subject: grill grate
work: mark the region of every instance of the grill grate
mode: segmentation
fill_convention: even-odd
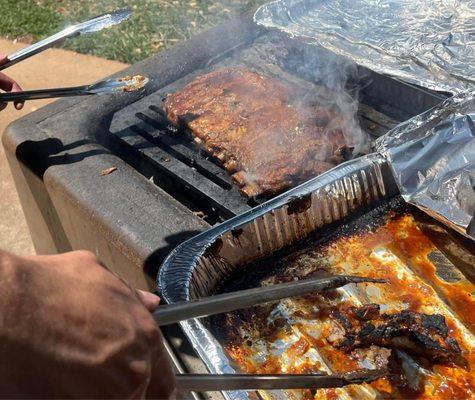
[[[224,219],[237,215],[264,201],[244,198],[239,192],[239,188],[234,184],[226,171],[214,159],[198,147],[186,133],[170,125],[161,107],[163,94],[157,92],[124,109],[114,117],[111,127],[111,133],[117,137],[123,146],[123,151],[128,151],[132,149],[140,154],[158,173],[154,181],[160,186],[160,175],[164,174],[173,180],[174,189],[189,193],[194,197],[195,201],[207,203]],[[373,136],[378,136],[384,133],[393,126],[396,122],[365,105],[361,105],[360,125]]]
[[[121,111],[113,121],[111,131],[125,146],[124,151],[132,149],[139,152],[151,165],[157,169],[158,174],[155,178],[156,183],[160,185],[160,173],[172,179],[176,190],[188,191],[199,202],[205,202],[223,218],[228,218],[246,211],[258,203],[253,200],[247,200],[239,193],[239,189],[232,181],[226,171],[204,152],[183,132],[170,125],[161,107],[162,99],[161,93],[157,92]]]

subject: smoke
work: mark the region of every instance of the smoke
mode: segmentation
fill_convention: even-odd
[[[329,129],[341,126],[348,146],[353,148],[353,155],[365,153],[369,150],[370,141],[369,137],[361,128],[357,117],[359,102],[359,92],[370,83],[369,73],[361,69],[353,62],[314,45],[305,45],[293,50],[289,50],[283,64],[284,68],[294,72],[296,76],[315,84],[306,96],[313,97],[322,105],[334,110],[340,118],[330,124]]]

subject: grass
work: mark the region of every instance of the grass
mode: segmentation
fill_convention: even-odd
[[[202,0],[48,0],[0,0],[0,9],[2,13],[0,20],[0,36],[31,43],[52,34],[71,23],[82,21],[99,14],[121,8],[131,8],[134,12],[132,18],[118,26],[95,34],[68,40],[62,47],[82,53],[96,55],[101,57],[131,63],[144,59],[228,18],[264,1],[260,0],[222,0],[218,1]]]

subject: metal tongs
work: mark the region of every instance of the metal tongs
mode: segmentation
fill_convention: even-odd
[[[353,384],[359,384],[372,381],[378,379],[387,375],[387,370],[383,369],[369,370],[363,370],[360,371],[329,375],[317,373],[311,374],[275,374],[271,375],[235,374],[181,374],[175,375],[177,388],[184,391],[195,391],[199,392],[208,391],[251,390],[278,390],[301,389],[317,389],[341,387]]]
[[[336,275],[331,277],[319,278],[311,278],[285,283],[251,289],[242,290],[230,293],[216,295],[192,301],[180,302],[160,306],[153,314],[156,323],[160,326],[172,324],[184,320],[208,316],[250,307],[257,305],[290,297],[299,296],[338,288],[350,283],[386,283],[386,280],[382,279],[345,275]]]
[[[139,76],[135,76],[133,77],[127,77],[116,79],[109,79],[93,84],[74,87],[42,89],[18,92],[10,92],[0,93],[0,103],[15,101],[22,101],[38,99],[79,96],[113,93],[129,92],[141,89],[148,83],[149,79]]]
[[[298,281],[222,294],[200,299],[195,301],[183,302],[160,306],[153,314],[155,321],[162,326],[188,319],[207,316],[249,307],[294,296],[299,296],[338,288],[350,283],[386,283],[384,279],[369,278],[356,276],[339,275],[325,278],[311,278]],[[313,389],[337,387],[373,381],[386,375],[387,371],[383,369],[376,370],[364,370],[342,374],[282,374],[266,375],[244,374],[180,374],[176,375],[177,388],[181,390],[199,391],[252,390],[299,389]]]
[[[69,26],[57,33],[51,36],[18,51],[7,56],[8,61],[0,66],[0,70],[5,69],[23,60],[41,52],[57,44],[61,43],[68,38],[76,37],[77,36],[96,32],[120,23],[128,19],[131,15],[131,11],[126,9],[103,14],[84,22]]]
[[[120,79],[111,79],[102,81],[94,84],[75,87],[44,89],[9,93],[0,93],[0,103],[15,101],[20,101],[49,98],[90,95],[110,93],[129,92],[141,89],[148,83],[148,79],[138,76],[136,77],[127,77]],[[125,9],[103,14],[84,22],[72,25],[53,35],[14,53],[7,56],[7,62],[0,66],[0,70],[5,69],[23,60],[41,52],[69,38],[96,32],[120,23],[129,18],[131,14],[130,10]]]

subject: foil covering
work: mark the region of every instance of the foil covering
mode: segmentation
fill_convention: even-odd
[[[380,154],[371,154],[339,165],[333,169],[271,200],[208,230],[183,243],[173,250],[161,266],[157,279],[157,289],[163,299],[168,303],[191,300],[211,295],[215,292],[217,285],[237,268],[250,262],[270,255],[288,245],[296,242],[306,237],[315,230],[351,215],[362,208],[369,208],[398,194],[398,189],[386,160]],[[219,343],[200,318],[180,322],[182,329],[211,373],[234,373],[235,366]],[[236,400],[247,399],[249,395],[246,391],[224,392],[226,398]],[[272,391],[272,399],[279,399],[283,395],[278,391]]]
[[[436,107],[401,124],[376,141],[375,149],[388,159],[403,198],[464,235],[475,238],[475,90],[457,95],[446,100]]]
[[[255,22],[265,27],[277,29],[291,36],[302,37],[374,71],[434,90],[453,93],[458,93],[471,88],[475,82],[475,1],[449,0],[334,0],[330,1],[318,0],[279,0],[264,5],[257,10],[254,17]]]

